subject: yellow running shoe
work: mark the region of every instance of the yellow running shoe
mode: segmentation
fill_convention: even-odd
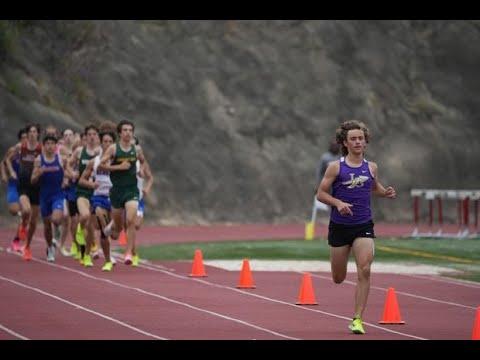
[[[94,252],[98,250],[99,248],[96,242],[94,240],[93,246],[91,248],[91,252]]]
[[[132,266],[138,266],[139,264],[139,258],[138,254],[134,255],[133,254],[132,261]]]
[[[108,271],[108,272],[112,271],[113,267],[113,263],[111,262],[106,262],[102,268],[102,271]]]
[[[365,334],[365,329],[364,331],[362,320],[359,318],[354,318],[350,325],[349,324],[349,329],[355,334]]]
[[[93,264],[92,259],[90,255],[85,255],[83,261],[83,265],[86,267],[93,267]]]
[[[70,255],[73,257],[75,257],[79,251],[78,250],[76,243],[72,241],[71,247],[70,250]]]
[[[80,245],[86,245],[84,233],[83,229],[81,227],[80,222],[77,227],[75,239],[79,246]]]

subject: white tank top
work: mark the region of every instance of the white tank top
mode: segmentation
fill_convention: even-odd
[[[100,163],[101,154],[94,158],[93,173],[96,182],[99,183],[99,188],[95,189],[93,195],[109,196],[110,188],[111,190],[112,185],[109,172],[102,170],[97,170]]]

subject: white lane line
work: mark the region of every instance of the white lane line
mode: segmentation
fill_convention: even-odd
[[[201,279],[197,278],[193,278],[182,275],[172,273],[161,268],[156,268],[156,264],[149,264],[147,265],[140,265],[140,267],[148,269],[154,271],[161,272],[170,276],[179,278],[184,280],[195,281],[211,286],[219,288],[225,289],[236,292],[246,295],[281,304],[286,305],[292,307],[296,309],[304,310],[319,313],[333,317],[346,320],[351,321],[351,317],[344,316],[319,310],[311,308],[298,306],[298,305],[290,303],[280,300],[257,294],[252,293],[239,289],[219,284],[214,283]],[[414,335],[392,330],[367,322],[363,322],[363,323],[375,328],[388,332],[416,339],[423,340],[428,340],[428,339],[420,337]]]
[[[61,265],[44,261],[34,257],[32,260],[43,264],[63,269],[67,271],[73,272],[91,279],[108,283],[120,287],[136,291],[146,295],[152,296],[179,305],[198,311],[202,312],[247,326],[282,338],[293,340],[300,340],[300,339],[276,332],[272,330],[258,326],[248,322],[215,312],[191,305],[187,303],[176,300],[154,293],[145,290],[120,283],[112,280],[94,276],[81,271],[77,270]]]
[[[22,335],[21,335],[14,331],[0,324],[0,329],[1,329],[13,336],[17,337],[22,340],[30,340],[30,339]]]
[[[480,283],[461,279],[457,279],[441,277],[440,276],[434,277],[423,276],[419,275],[409,274],[401,274],[403,275],[415,278],[426,279],[424,280],[429,280],[446,283],[454,285],[462,286],[470,288],[475,288],[480,289]]]
[[[211,286],[237,292],[242,294],[259,298],[265,300],[289,306],[294,308],[318,313],[346,320],[351,321],[351,317],[344,316],[310,308],[300,306],[283,301],[247,292],[243,290],[209,282],[201,279],[188,277],[183,275],[176,274],[163,269],[163,266],[158,266],[154,264],[150,264],[146,265],[138,265],[140,267],[154,271],[163,273],[170,276],[189,281],[196,281]],[[80,275],[114,284],[123,287],[139,291],[140,292],[144,292],[144,290],[117,283],[108,279],[98,278],[83,272],[60,265],[33,258],[33,260],[48,265],[57,267],[80,274]],[[382,327],[368,322],[363,323],[383,331],[421,340],[428,340],[428,339],[405,333],[400,332]],[[278,335],[281,336],[292,339],[297,339],[281,334]],[[145,292],[151,295],[161,297],[160,295]],[[172,299],[164,298],[168,301],[173,301]],[[198,310],[208,312],[202,309]]]
[[[111,317],[103,314],[69,301],[65,299],[47,292],[40,289],[0,275],[0,280],[3,280],[12,283],[16,285],[36,292],[72,306],[78,309],[80,309],[120,325],[147,336],[160,340],[167,340],[167,339],[142,330],[126,323]]]
[[[477,307],[470,306],[458,303],[441,300],[414,294],[406,292],[395,290],[395,293],[407,296],[424,300],[433,302],[445,304],[454,306],[466,308],[475,310]],[[324,276],[312,273],[311,272],[311,276],[317,278],[325,279],[331,281],[331,278],[329,277]],[[379,290],[383,291],[387,291],[389,289],[376,286],[371,286],[371,289]],[[356,283],[352,281],[346,280],[345,279],[343,283],[345,283],[351,285],[356,286]],[[302,272],[296,272],[299,273],[304,273]]]
[[[433,302],[445,304],[460,307],[471,309],[475,309],[478,307],[463,304],[456,302],[451,302],[435,298],[418,295],[413,293],[397,291],[398,295],[399,294]],[[315,273],[322,270],[310,270],[305,269],[299,270],[295,270],[294,268],[290,268],[289,271],[302,274],[306,271],[310,272],[312,276],[330,281],[331,281],[331,276],[323,276]],[[426,276],[422,277],[418,275],[408,274],[400,274],[403,276],[409,276],[414,278],[418,278],[426,280],[433,280],[436,278],[431,278]],[[211,264],[211,266],[216,267],[220,267],[227,270],[231,271],[232,267],[230,266],[226,266]],[[371,289],[385,291],[388,289],[376,286],[371,286]],[[454,283],[451,284],[458,285],[462,285],[467,287],[476,289],[480,289],[480,287]],[[356,283],[345,279],[344,283],[351,285],[356,285]],[[436,280],[446,283],[449,281]],[[469,285],[473,285],[477,284],[480,286],[478,283],[477,282]],[[270,271],[275,271],[273,267]],[[356,265],[348,263],[350,265]],[[261,267],[263,269],[265,268]]]

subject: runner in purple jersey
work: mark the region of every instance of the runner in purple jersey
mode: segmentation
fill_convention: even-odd
[[[370,269],[374,254],[374,225],[372,219],[370,200],[372,193],[378,196],[390,198],[396,198],[396,191],[390,186],[385,188],[378,180],[378,168],[376,163],[367,161],[364,157],[366,145],[369,141],[369,129],[361,122],[353,120],[342,123],[336,132],[336,140],[341,145],[343,158],[330,163],[321,182],[317,192],[317,200],[332,206],[328,236],[328,242],[330,246],[330,258],[333,281],[338,284],[342,283],[346,277],[348,259],[352,248],[357,268],[357,282],[355,296],[355,311],[353,319],[349,326],[350,330],[355,334],[365,334],[362,322],[362,316],[366,306],[370,285]],[[332,188],[332,192],[330,196],[330,188]]]

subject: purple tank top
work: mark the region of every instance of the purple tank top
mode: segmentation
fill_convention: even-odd
[[[338,211],[336,207],[332,207],[331,217],[331,221],[338,224],[344,224],[349,225],[360,224],[369,222],[372,218],[370,203],[371,194],[373,183],[373,176],[370,171],[367,160],[364,159],[361,167],[350,167],[346,162],[344,157],[340,158],[340,168],[339,173],[332,185],[332,196],[342,201],[354,205],[350,208],[354,215],[341,215]]]

